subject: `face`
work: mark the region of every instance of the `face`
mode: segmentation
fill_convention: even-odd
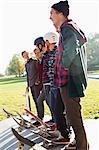
[[[50,44],[48,40],[46,40],[45,43],[46,51],[50,50],[49,49]]]
[[[35,48],[34,53],[37,59],[41,59],[42,55],[39,49],[40,48]]]
[[[35,46],[41,50],[42,49],[42,45],[40,44],[38,44]]]
[[[50,18],[52,21],[57,31],[59,24],[59,15],[60,13],[54,9],[52,7],[50,13]]]
[[[24,60],[28,60],[29,59],[29,55],[28,52],[24,52],[23,55]]]

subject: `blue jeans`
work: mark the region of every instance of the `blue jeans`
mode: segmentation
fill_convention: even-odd
[[[45,100],[48,106],[51,113],[52,119],[53,120],[54,120],[53,117],[52,109],[51,108],[50,95],[50,85],[43,85],[43,87],[37,100],[38,112],[38,117],[41,119],[43,119],[44,115],[44,100]]]
[[[64,114],[65,108],[61,98],[60,89],[58,88],[51,88],[51,107],[54,115],[54,119],[58,129],[61,133],[63,137],[68,138],[69,134],[69,130],[68,123],[65,117],[66,117]]]
[[[37,103],[37,99],[39,95],[42,88],[42,87],[41,83],[40,85],[34,85],[31,87],[30,88],[33,99],[36,107],[37,115],[39,113],[39,109]]]

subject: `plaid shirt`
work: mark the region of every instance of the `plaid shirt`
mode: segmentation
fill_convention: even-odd
[[[63,53],[63,48],[61,40],[61,36],[60,34],[59,42],[56,54],[56,58],[55,67],[56,65],[55,69],[54,84],[55,86],[60,87],[66,85],[68,82],[68,69],[66,68],[62,65],[62,60],[61,62]]]
[[[49,52],[47,50],[46,54],[45,52],[42,60],[43,68],[42,79],[43,85],[45,83],[49,83],[50,81],[48,73],[49,71],[49,67],[48,63],[49,59]]]
[[[54,75],[55,69],[54,71],[55,66],[55,62],[56,48],[58,47],[55,46],[53,50],[49,52],[49,58],[50,58],[48,62],[49,66],[49,72],[50,82],[50,86],[52,87],[56,86],[54,84]]]

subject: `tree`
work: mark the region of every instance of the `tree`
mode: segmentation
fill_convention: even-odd
[[[19,76],[23,73],[25,69],[23,60],[19,54],[14,54],[11,61],[10,61],[9,65],[7,69],[7,74],[10,75],[16,75],[17,76],[18,75]]]
[[[88,70],[97,70],[98,69],[99,71],[99,34],[92,34],[94,35],[91,34],[88,39],[87,48],[88,62]]]

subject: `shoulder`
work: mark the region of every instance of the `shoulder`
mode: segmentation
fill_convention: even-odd
[[[32,65],[38,64],[38,61],[34,59],[31,58],[30,63]]]
[[[66,25],[67,26],[63,26],[61,29],[61,35],[63,39],[69,37],[67,38],[75,36],[75,32],[74,31],[70,26]]]
[[[30,58],[30,61],[33,62],[37,62],[37,59]]]

